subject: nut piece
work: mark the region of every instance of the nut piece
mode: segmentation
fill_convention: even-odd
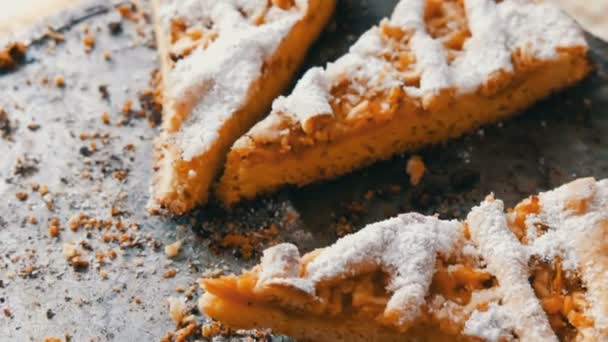
[[[166,245],[164,250],[167,257],[172,258],[177,257],[180,253],[182,245],[182,241],[180,240],[179,240],[171,244],[167,245]]]
[[[19,201],[23,201],[27,200],[28,196],[28,194],[24,192],[18,192],[16,193],[16,197]]]

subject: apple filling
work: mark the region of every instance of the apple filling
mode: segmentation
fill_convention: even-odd
[[[285,314],[294,316],[309,315],[331,319],[365,321],[374,320],[380,324],[401,331],[405,331],[414,324],[431,324],[440,323],[440,329],[447,334],[459,334],[463,326],[463,322],[450,322],[443,317],[439,317],[426,308],[421,308],[421,313],[415,322],[411,322],[404,326],[397,317],[385,314],[385,308],[392,294],[388,290],[390,279],[387,273],[377,268],[353,277],[331,279],[317,284],[314,297],[289,284],[273,283],[258,287],[258,268],[252,270],[238,277],[228,277],[204,281],[208,291],[219,297],[229,300],[248,303],[273,308],[280,307]],[[468,304],[474,291],[491,288],[498,285],[496,279],[491,275],[463,260],[439,257],[436,263],[437,269],[432,281],[427,301],[440,296],[460,306],[464,306]],[[307,263],[313,260],[305,257],[302,263],[301,275],[305,275]]]
[[[580,329],[593,326],[593,322],[585,315],[585,311],[590,307],[586,299],[586,289],[581,279],[575,272],[569,271],[564,271],[561,266],[561,262],[558,256],[553,263],[549,263],[536,259],[531,262],[531,274],[530,281],[537,296],[540,300],[543,308],[547,314],[551,326],[558,336],[561,341],[572,341],[576,340],[577,334],[577,330]]]
[[[530,263],[531,276],[530,282],[546,313],[552,327],[561,341],[574,341],[577,337],[577,331],[582,328],[593,326],[593,321],[584,314],[589,306],[585,298],[587,291],[579,274],[575,271],[563,270],[560,256],[550,261],[543,260],[535,256]],[[507,217],[510,229],[523,244],[529,244],[526,222],[529,215],[539,214],[542,210],[540,200],[536,195],[518,204]],[[588,206],[588,199],[570,200],[566,205],[567,209],[578,215],[585,213]],[[537,231],[537,235],[541,236],[546,233],[549,227],[537,221],[534,225]]]

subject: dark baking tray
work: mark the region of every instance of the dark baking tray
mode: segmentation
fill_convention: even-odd
[[[553,96],[513,119],[444,144],[419,151],[429,170],[418,187],[411,187],[404,169],[408,155],[399,156],[333,181],[298,189],[284,189],[280,193],[242,204],[229,213],[213,205],[182,218],[151,217],[145,212],[152,161],[152,141],[158,132],[146,120],[119,114],[126,99],[137,99],[137,93],[148,87],[149,73],[158,66],[150,25],[142,25],[139,35],[136,24],[123,20],[121,35],[109,35],[107,24],[119,19],[107,2],[100,1],[62,15],[66,42],[55,46],[46,38],[36,42],[30,50],[25,64],[18,70],[0,76],[0,103],[16,126],[12,134],[14,142],[0,139],[0,309],[10,309],[10,318],[0,312],[0,341],[40,340],[46,336],[71,336],[73,341],[106,341],[157,340],[175,327],[167,314],[166,296],[179,296],[175,286],[189,287],[206,269],[237,271],[252,264],[259,257],[259,246],[250,261],[244,260],[240,249],[218,248],[216,241],[229,231],[259,232],[276,224],[281,232],[272,239],[259,238],[262,245],[280,240],[294,242],[306,251],[333,242],[339,232],[359,229],[367,223],[412,210],[447,218],[460,217],[492,191],[511,206],[521,198],[583,176],[608,177],[608,44],[588,35],[596,72],[575,88]],[[64,230],[58,240],[47,236],[48,218],[57,217],[64,224],[74,213],[83,212],[93,217],[107,218],[113,205],[119,205],[123,220],[141,223],[140,236],[134,247],[124,249],[113,263],[101,267],[109,273],[109,280],[102,280],[94,264],[85,270],[73,271],[62,254],[62,242],[86,239],[95,251],[112,246],[99,241],[99,232]],[[319,65],[339,57],[363,31],[390,13],[395,1],[342,0],[332,24],[311,51],[306,66]],[[17,191],[28,190],[31,183],[47,184],[53,196],[54,209],[48,209],[38,194],[31,194],[25,203],[14,198]],[[88,142],[78,139],[81,132],[109,133],[108,143],[91,155]],[[164,255],[161,244],[183,238],[185,246],[180,257],[170,263]],[[84,53],[82,42],[84,24],[96,33],[96,47],[91,54]],[[16,175],[17,159],[36,159],[35,168],[23,168]],[[113,121],[125,121],[121,127],[103,125],[100,115],[108,111]],[[63,74],[67,84],[62,90],[53,85],[54,76]],[[111,176],[118,170],[129,170],[129,176],[122,182]],[[38,269],[29,275],[19,275],[25,266],[35,264]],[[174,278],[165,279],[163,275],[170,267],[179,271]],[[113,61],[105,62],[100,52],[110,49]],[[94,181],[81,178],[82,171],[90,169]],[[109,97],[103,100],[98,87],[106,85]],[[34,214],[40,223],[28,224],[25,218]],[[41,126],[36,132],[27,127],[34,121]],[[135,152],[124,152],[129,143],[135,146]],[[120,200],[119,192],[128,193],[128,199]],[[196,293],[187,305],[195,307]],[[142,304],[133,303],[138,296]],[[141,6],[148,11],[146,0]]]

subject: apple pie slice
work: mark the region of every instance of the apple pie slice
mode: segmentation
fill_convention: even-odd
[[[313,68],[301,79],[291,95],[277,99],[269,116],[255,126],[232,146],[218,190],[219,197],[228,205],[287,184],[301,186],[320,180],[329,179],[402,152],[462,135],[484,124],[498,121],[519,112],[552,93],[572,85],[589,73],[590,67],[587,57],[587,45],[582,31],[576,23],[552,4],[544,1],[508,0],[400,0],[390,20],[386,19],[363,35],[351,48],[349,53],[325,68]]]
[[[230,146],[268,110],[272,101],[288,84],[305,57],[308,48],[317,37],[333,12],[336,0],[187,0],[155,0],[155,19],[158,45],[161,59],[163,105],[163,122],[161,134],[156,143],[156,161],[152,203],[166,208],[174,214],[181,214],[207,201],[209,189],[222,165]]]
[[[502,202],[490,196],[470,213],[466,222],[445,221],[416,214],[407,214],[368,226],[355,234],[340,239],[333,245],[301,256],[295,245],[281,244],[266,250],[259,265],[241,275],[199,280],[206,292],[199,301],[200,309],[210,317],[238,328],[266,328],[307,341],[606,341],[608,334],[608,181],[597,182],[592,179],[584,179],[525,201],[512,212],[505,215]]]

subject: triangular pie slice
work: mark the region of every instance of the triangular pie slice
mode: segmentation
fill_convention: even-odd
[[[163,112],[162,132],[156,144],[156,159],[152,205],[160,205],[175,214],[181,214],[207,201],[209,189],[222,166],[230,146],[268,111],[272,102],[290,82],[293,75],[303,61],[308,48],[318,36],[331,16],[335,5],[335,0],[187,0],[155,0],[155,19],[158,45],[161,61]]]
[[[424,145],[441,142],[473,130],[484,124],[498,121],[519,112],[552,93],[572,85],[583,78],[590,71],[584,34],[576,23],[552,4],[543,1],[509,0],[401,0],[390,18],[365,33],[343,57],[323,68],[313,68],[301,79],[291,95],[277,99],[269,116],[254,127],[232,147],[218,190],[219,197],[228,205],[287,184],[301,186],[320,180],[330,179],[369,164]]]
[[[199,300],[200,309],[210,317],[237,328],[269,328],[277,333],[289,335],[300,341],[605,341],[608,337],[608,193],[608,180],[581,179],[558,189],[526,200],[505,215],[503,202],[490,196],[470,213],[465,222],[442,220],[417,214],[407,214],[365,227],[361,231],[338,240],[334,245],[301,256],[295,245],[281,244],[266,250],[259,265],[241,275],[199,280],[206,292]]]

